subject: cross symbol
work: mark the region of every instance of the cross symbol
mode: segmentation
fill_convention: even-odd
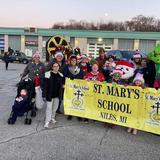
[[[155,105],[151,106],[154,110],[155,107],[158,115],[158,113],[160,108],[160,102],[156,102],[158,103],[155,103]]]
[[[79,101],[80,96],[84,96],[83,95],[80,90],[77,90],[77,92],[73,94],[78,97],[77,98]]]

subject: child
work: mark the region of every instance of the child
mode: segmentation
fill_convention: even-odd
[[[144,81],[143,74],[139,73],[138,72],[133,80],[133,85],[136,86],[144,88]],[[137,134],[137,129],[132,128],[128,128],[127,132],[129,133],[133,132],[131,133],[135,135]]]
[[[92,63],[91,72],[87,72],[83,79],[93,81],[98,81],[102,82],[106,80],[105,79],[104,75],[100,72],[99,71],[99,65],[97,61],[95,61]]]
[[[65,78],[69,78],[73,80],[74,79],[83,79],[84,75],[84,73],[80,68],[78,64],[77,56],[73,54],[72,54],[69,59],[69,64],[65,66],[63,70],[63,74]],[[72,118],[72,116],[70,115],[66,118],[69,120],[73,119]],[[80,122],[82,120],[81,117],[77,117]]]
[[[23,115],[27,110],[27,108],[29,104],[29,98],[28,93],[26,89],[21,89],[20,94],[20,95],[15,98],[14,105],[12,107],[12,114],[10,118],[9,117],[10,121],[13,121],[9,124],[14,124],[16,121],[18,116],[23,116]]]
[[[133,57],[133,61],[135,68],[135,74],[139,72],[140,69],[141,71],[142,66],[141,65],[142,57],[140,53],[139,52],[135,52],[137,53],[134,53]]]
[[[28,93],[26,89],[22,89],[20,92],[20,96],[15,99],[15,100],[19,102],[28,98]]]
[[[90,81],[98,81],[102,82],[106,80],[105,79],[104,75],[100,72],[99,71],[99,65],[97,61],[93,62],[92,65],[91,72],[87,72],[83,79]],[[85,117],[84,122],[88,122],[88,118],[87,120]]]
[[[113,78],[111,78],[111,82],[109,83],[118,84],[123,84],[123,82],[121,78],[123,74],[123,71],[120,69],[116,68],[111,72],[110,76]]]
[[[109,55],[108,59],[105,63],[104,66],[104,70],[107,69],[107,70],[111,70],[112,72],[113,68],[117,67],[116,66],[116,63],[114,62],[115,58],[114,56],[110,55]]]
[[[81,62],[79,64],[80,69],[84,72],[85,75],[89,70],[90,72],[90,65],[89,65],[87,56],[84,54],[81,56]]]
[[[111,79],[110,74],[116,66],[116,65],[115,61],[114,63],[115,57],[111,55],[109,55],[108,59],[105,63],[103,67],[106,79],[107,82]]]
[[[111,77],[111,79],[110,83],[112,83],[115,88],[117,84],[122,84],[123,82],[121,78],[123,74],[124,73],[120,70],[122,69],[114,69],[110,75]],[[107,126],[112,129],[116,128],[116,125],[114,124],[106,123]]]
[[[52,66],[52,71],[49,71],[45,73],[45,94],[47,103],[46,114],[45,124],[44,126],[45,128],[49,128],[50,121],[52,123],[56,123],[55,116],[57,108],[58,108],[60,96],[61,96],[62,88],[62,81],[63,75],[59,71],[60,66],[59,65],[57,62],[54,62]]]

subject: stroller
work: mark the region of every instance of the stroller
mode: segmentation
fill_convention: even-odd
[[[15,99],[14,104],[12,107],[12,110],[10,116],[8,120],[8,124],[14,124],[16,122],[17,118],[18,117],[22,117],[20,116],[26,115],[24,123],[30,125],[32,123],[32,119],[28,117],[30,111],[30,117],[34,117],[36,116],[36,112],[35,97],[35,89],[33,81],[28,78],[20,81],[17,85],[17,95]],[[27,96],[23,97],[21,97],[21,93],[23,89],[23,91],[25,90],[27,94]]]

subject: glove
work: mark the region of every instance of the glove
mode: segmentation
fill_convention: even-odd
[[[72,80],[74,80],[74,78],[72,77],[69,78]]]

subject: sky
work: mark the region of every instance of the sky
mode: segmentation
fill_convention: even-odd
[[[160,0],[151,0],[153,1],[147,0],[0,0],[0,27],[28,27],[47,28],[51,28],[54,23],[61,22],[67,22],[72,19],[74,19],[78,21],[83,20],[90,22],[100,22],[119,21],[117,22],[129,20],[134,17],[141,14],[145,16],[153,16],[156,18],[160,18]]]

